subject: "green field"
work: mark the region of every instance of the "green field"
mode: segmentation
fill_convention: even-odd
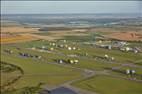
[[[96,92],[99,94],[141,94],[142,90],[142,84],[137,82],[125,80],[126,79],[121,79],[109,76],[105,76],[100,75],[84,80],[80,81],[76,83],[73,83],[74,86],[79,87],[83,89],[85,89]]]
[[[74,81],[72,80],[80,79],[80,81],[77,81],[72,84],[74,86],[99,93],[100,94],[141,94],[142,90],[142,83],[136,82],[137,80],[141,80],[142,70],[141,63],[142,65],[142,53],[139,53],[135,54],[132,52],[123,52],[119,50],[114,49],[110,50],[103,48],[96,47],[92,45],[88,44],[88,45],[83,43],[86,42],[95,42],[95,36],[101,36],[97,33],[89,33],[89,36],[71,36],[65,37],[62,39],[52,42],[45,40],[39,40],[27,42],[11,44],[5,44],[1,46],[1,61],[4,62],[15,65],[16,66],[21,68],[24,72],[24,73],[20,79],[19,79],[14,83],[8,86],[8,88],[14,88],[21,91],[23,88],[28,87],[33,87],[40,83],[44,83],[44,87],[48,86],[51,87],[61,85],[69,81]],[[18,75],[18,72],[9,73],[4,73],[2,79],[2,84],[7,83],[7,79],[8,80],[12,79]],[[82,79],[83,76],[86,69],[93,71],[97,74],[102,73],[101,76],[94,76],[90,78],[86,79]],[[55,60],[59,60],[60,59],[67,61],[69,59],[76,59],[80,62],[77,64],[57,64],[59,63]],[[33,55],[37,55],[42,57],[43,58],[39,59],[31,57],[24,57],[19,55],[19,53],[27,53]],[[124,72],[128,69],[132,69],[136,71],[136,76],[134,77],[129,76]],[[78,49],[69,51],[67,48],[63,47],[58,47],[61,45],[68,45],[68,47],[75,47]],[[106,54],[111,57],[114,57],[115,59],[113,62],[103,58]],[[13,51],[11,54],[7,52],[4,51],[8,49],[9,49]],[[49,50],[46,50],[40,51],[43,46]],[[130,46],[135,46],[135,44],[130,42]],[[136,46],[140,46],[142,44],[140,43],[136,43]],[[49,45],[54,42],[57,46]],[[131,81],[130,78],[136,78],[136,80]],[[71,57],[68,55],[76,55],[76,57]],[[48,49],[53,48],[55,49],[52,51]],[[113,68],[117,68],[117,70],[113,70]],[[102,57],[99,59],[95,57],[97,57]],[[67,40],[64,43],[63,40]],[[37,48],[33,50],[32,48]],[[17,92],[19,91],[14,91]]]

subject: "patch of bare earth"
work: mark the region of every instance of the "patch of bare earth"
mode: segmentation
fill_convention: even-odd
[[[31,28],[25,28],[21,26],[17,26],[13,27],[1,27],[1,31],[0,38],[1,41],[0,42],[1,44],[14,43],[28,41],[35,40],[38,39],[34,37],[29,35],[26,35],[26,33],[39,32],[35,29]]]
[[[106,35],[105,36],[105,37],[119,40],[130,41],[142,41],[142,32],[113,32],[113,33]]]
[[[28,41],[34,40],[38,39],[34,37],[29,35],[28,36],[26,35],[7,35],[7,37],[5,36],[6,37],[1,37],[1,44],[3,44],[14,43]]]

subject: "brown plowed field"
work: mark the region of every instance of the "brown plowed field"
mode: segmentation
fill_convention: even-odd
[[[29,35],[30,36],[24,35],[7,35],[7,38],[6,36],[2,37],[1,38],[1,44],[14,43],[26,41],[36,40],[38,38],[33,37]]]
[[[27,41],[35,40],[38,39],[34,37],[29,35],[25,35],[26,33],[39,32],[35,29],[31,28],[26,28],[18,26],[16,27],[1,27],[1,31],[0,38],[1,44],[13,43]]]
[[[105,37],[119,40],[130,41],[142,41],[142,32],[113,32],[113,33],[106,35],[105,36]]]

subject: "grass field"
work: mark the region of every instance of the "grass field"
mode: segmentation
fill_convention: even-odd
[[[93,45],[87,44],[83,44],[86,42],[93,43],[91,42],[95,43],[96,39],[96,37],[101,37],[101,33],[106,34],[106,32],[97,33],[91,32],[86,32],[81,36],[77,36],[81,33],[75,32],[77,33],[76,37],[74,33],[69,34],[70,30],[69,32],[64,34],[65,30],[58,36],[61,38],[53,41],[43,40],[44,39],[39,40],[25,41],[15,43],[7,44],[2,44],[1,49],[1,61],[20,67],[24,72],[23,76],[13,84],[8,87],[13,87],[19,90],[20,90],[25,87],[30,86],[28,87],[35,86],[40,83],[45,83],[44,87],[45,86],[53,87],[64,84],[64,83],[78,79],[82,79],[72,84],[72,85],[87,90],[96,92],[100,94],[140,94],[142,89],[142,83],[139,83],[135,81],[137,80],[141,80],[142,68],[141,69],[142,59],[142,53],[127,52],[123,52],[117,49],[107,50],[109,49],[97,47]],[[17,76],[18,72],[8,73],[2,74],[2,83],[6,83],[7,79],[11,79]],[[135,70],[137,75],[135,80],[132,81],[128,79],[129,77],[125,73],[127,69],[131,69]],[[68,61],[68,59],[76,59],[80,62],[76,64],[59,64],[55,61],[60,59],[63,60]],[[92,71],[96,74],[102,73],[101,75],[97,75],[87,79],[82,80],[83,76],[85,75],[84,70],[86,70],[87,69],[91,71]],[[19,52],[20,53],[27,53],[33,56],[37,55],[42,57],[43,58],[39,59],[31,57],[26,57],[20,56]],[[96,59],[96,57],[100,57],[104,58],[106,54],[111,57],[113,57],[116,59],[114,61],[110,61],[106,59]],[[133,47],[137,46],[141,49],[141,44],[140,42],[134,43],[136,42],[129,42],[128,46]],[[61,45],[66,45],[69,47],[75,47],[78,49],[74,50],[68,50],[67,47],[58,47]],[[49,36],[50,36],[50,34],[55,37],[59,34],[54,32],[52,34],[50,33],[45,33],[44,37]],[[14,53],[10,53],[6,51],[11,49]],[[111,70],[117,67],[118,71]],[[44,33],[41,34],[37,33],[36,35],[38,35],[42,36]],[[51,45],[49,44],[56,43],[56,46]],[[46,50],[43,50],[42,47],[46,47]],[[75,57],[71,57],[70,55],[76,55]],[[54,48],[54,50],[49,50],[50,48]],[[66,42],[63,41],[66,40]],[[121,71],[123,72],[118,72]]]
[[[100,75],[84,80],[78,82],[73,84],[75,86],[79,87],[83,89],[85,89],[96,92],[99,94],[141,94],[142,90],[142,84],[140,83],[126,80],[112,77],[108,76],[103,76]]]
[[[25,86],[33,86],[41,82],[46,83],[48,85],[58,85],[65,82],[70,80],[75,79],[81,76],[80,72],[76,70],[69,68],[67,68],[60,66],[55,65],[47,64],[47,61],[43,61],[35,60],[27,58],[23,58],[19,56],[15,53],[14,55],[10,55],[6,53],[3,53],[1,56],[1,61],[8,62],[8,63],[16,65],[20,67],[24,70],[24,76],[13,85],[13,86],[17,88],[21,88]],[[16,50],[15,51],[16,53]],[[48,60],[48,57],[47,58]]]

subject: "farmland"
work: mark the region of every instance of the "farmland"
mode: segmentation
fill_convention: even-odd
[[[23,40],[19,42],[20,39],[13,43],[9,36],[9,42],[2,41],[1,52],[1,62],[6,62],[6,63],[15,65],[23,70],[23,75],[17,80],[13,83],[5,87],[4,87],[3,91],[7,90],[13,92],[21,92],[26,87],[32,87],[38,85],[40,82],[45,84],[41,87],[51,89],[60,86],[69,85],[77,89],[82,89],[77,92],[83,94],[86,92],[91,92],[103,94],[120,94],[118,93],[125,94],[140,94],[142,85],[141,81],[142,77],[142,69],[141,65],[142,57],[142,52],[135,53],[132,51],[121,51],[115,48],[109,49],[98,46],[101,45],[111,44],[117,40],[112,40],[107,38],[107,41],[103,40],[100,43],[100,38],[103,39],[105,38],[101,35],[107,34],[100,31],[104,29],[97,28],[96,32],[92,31],[88,32],[74,32],[69,33],[70,31],[66,34],[64,32],[60,32],[64,34],[57,34],[61,31],[45,32],[41,33],[37,31],[33,33],[33,35],[37,36],[52,37],[57,37],[60,39],[55,39],[51,41],[47,39],[41,39],[35,37],[35,40],[33,40],[26,38],[28,41]],[[3,85],[7,83],[9,79],[13,79],[21,73],[15,70],[15,71],[8,73],[3,72],[2,77],[3,75],[2,81]],[[141,50],[141,42],[130,42],[128,41],[126,46],[133,47],[137,46]],[[136,70],[136,74],[134,76],[128,75],[124,72],[128,69]],[[67,60],[76,60],[79,62],[75,64],[70,64]],[[32,32],[28,33],[18,32],[18,35],[23,35],[32,34]],[[110,58],[114,57],[114,61],[104,56],[108,55]],[[113,87],[116,89],[111,90],[111,87]],[[13,35],[17,35],[14,31]],[[112,28],[107,28],[110,30]],[[111,31],[107,33],[110,34]],[[21,36],[20,38],[25,38]],[[120,83],[126,84],[124,85]],[[61,63],[59,61],[60,59]]]
[[[69,30],[62,30],[44,31],[40,31],[39,28],[26,28],[23,26],[12,26],[7,27],[2,27],[1,42],[1,64],[2,82],[1,86],[2,94],[22,94],[26,92],[36,92],[36,94],[44,90],[48,90],[52,92],[55,88],[66,87],[71,89],[79,94],[141,94],[142,86],[142,46],[141,37],[129,40],[129,35],[131,36],[132,29],[127,28],[127,33],[123,33],[121,27],[99,27],[93,28],[79,29],[73,28]],[[127,36],[128,33],[128,39],[126,40],[119,36]],[[141,36],[141,32],[136,32],[135,35]],[[133,27],[133,30],[135,31],[138,29]],[[117,36],[113,36],[116,34]],[[111,88],[114,87],[114,89]]]

